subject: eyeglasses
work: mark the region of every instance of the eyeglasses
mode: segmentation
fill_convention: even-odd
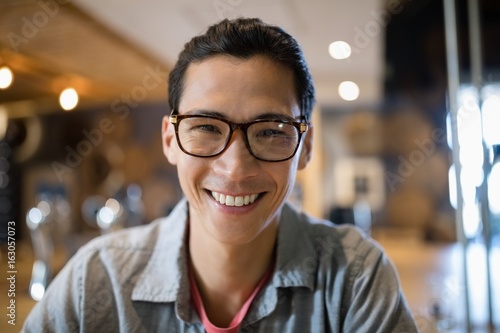
[[[256,159],[269,162],[279,162],[287,160],[294,156],[299,146],[302,135],[309,129],[307,123],[278,119],[259,119],[243,123],[234,123],[226,119],[207,115],[175,115],[173,111],[169,118],[175,129],[176,137],[180,149],[188,155],[205,158],[217,156],[225,151],[235,130],[240,129],[244,134],[246,147]]]

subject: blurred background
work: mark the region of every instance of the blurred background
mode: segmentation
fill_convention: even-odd
[[[315,82],[318,97],[313,121],[315,128],[315,149],[312,164],[299,174],[291,202],[314,216],[357,225],[384,247],[398,269],[405,294],[422,332],[496,332],[500,332],[500,57],[500,2],[493,0],[363,0],[279,0],[273,1],[253,0],[121,1],[111,0],[1,0],[0,5],[0,179],[1,309],[0,332],[18,332],[29,310],[42,296],[51,279],[78,248],[94,237],[122,228],[143,224],[168,213],[182,195],[175,170],[162,155],[160,133],[162,116],[168,114],[166,78],[185,42],[222,18],[257,17],[284,28],[301,43]],[[14,287],[7,277],[15,275],[15,296],[8,293]],[[14,298],[15,312],[8,308]]]

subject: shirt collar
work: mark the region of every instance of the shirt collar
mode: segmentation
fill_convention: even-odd
[[[305,224],[300,221],[305,217],[297,212],[290,204],[286,203],[283,208],[279,228],[277,247],[277,255],[276,270],[273,279],[273,285],[281,287],[307,287],[312,290],[314,287],[315,279],[314,279],[318,264],[317,256],[312,241],[308,236]]]
[[[185,305],[189,303],[188,257],[185,241],[186,237],[188,209],[187,200],[183,198],[176,206],[169,216],[159,221],[158,234],[157,240],[150,258],[134,287],[131,298],[134,301],[163,302],[178,302],[176,309],[178,316],[184,319],[189,318],[190,314],[182,310],[191,308]]]
[[[133,301],[164,302],[177,302],[176,307],[177,315],[185,321],[190,321],[192,316],[191,306],[189,306],[190,299],[187,250],[185,245],[188,217],[188,203],[184,197],[177,205],[168,217],[160,220],[158,230],[158,237],[152,253],[151,257],[133,289],[131,297]],[[318,263],[313,244],[306,234],[307,230],[301,222],[302,216],[293,208],[289,204],[285,204],[282,211],[278,234],[277,249],[277,257],[275,269],[270,285],[265,289],[280,287],[307,287],[313,290],[315,282],[314,278]]]
[[[275,270],[272,280],[261,292],[254,301],[254,304],[247,315],[244,320],[243,326],[254,324],[274,311],[278,303],[282,302],[284,294],[282,289],[294,287],[305,287],[313,290],[315,287],[315,278],[318,267],[318,256],[313,245],[313,241],[308,233],[307,222],[308,218],[303,214],[299,214],[291,205],[285,204],[282,211],[279,227],[277,245],[277,256]]]

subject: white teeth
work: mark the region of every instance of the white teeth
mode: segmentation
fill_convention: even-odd
[[[235,202],[235,198],[232,196],[227,195],[226,198],[226,202],[224,203],[228,206],[234,206]]]
[[[258,196],[258,194],[255,194],[243,196],[236,196],[226,195],[213,191],[211,193],[214,199],[220,203],[229,206],[236,206],[238,207],[250,204],[254,202]]]

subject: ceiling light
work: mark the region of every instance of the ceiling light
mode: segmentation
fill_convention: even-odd
[[[360,91],[358,85],[355,83],[351,81],[345,81],[341,83],[340,84],[338,88],[338,92],[341,98],[347,101],[351,101],[356,100],[359,96]]]
[[[6,89],[12,84],[13,80],[13,74],[12,70],[8,67],[7,66],[4,66],[0,67],[0,89]]]
[[[71,88],[66,88],[68,89],[63,90],[59,96],[59,102],[61,106],[64,110],[69,111],[73,109],[77,106],[78,102],[79,99],[78,94],[75,89]]]
[[[329,45],[329,53],[332,58],[340,60],[343,59],[349,58],[351,54],[351,49],[350,45],[346,42],[342,41],[335,41]]]

